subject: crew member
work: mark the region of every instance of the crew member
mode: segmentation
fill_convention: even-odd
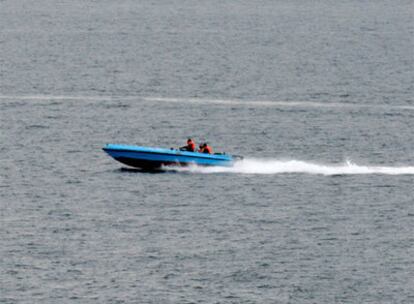
[[[201,148],[197,151],[201,153],[213,154],[213,150],[212,149],[207,143],[203,143],[203,144],[199,146]]]
[[[181,151],[186,151],[195,152],[196,148],[196,145],[194,141],[190,138],[187,141],[187,145],[180,148]]]

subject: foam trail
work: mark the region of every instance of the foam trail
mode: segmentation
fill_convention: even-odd
[[[366,109],[373,108],[385,110],[414,110],[414,106],[410,105],[398,105],[364,104],[360,104],[341,102],[326,102],[304,101],[288,101],[266,100],[252,100],[230,99],[189,98],[163,97],[154,97],[134,95],[123,96],[101,95],[94,96],[90,95],[81,96],[79,95],[0,95],[0,100],[24,100],[31,101],[54,100],[93,101],[109,101],[116,100],[133,101],[142,100],[152,102],[172,103],[220,105],[225,105],[239,107],[247,106],[252,107],[264,107],[279,108],[283,107],[314,108],[331,108],[350,109],[361,108]]]
[[[193,98],[184,98],[162,97],[143,97],[144,100],[149,101],[171,103],[180,103],[220,105],[239,106],[262,107],[272,107],[276,108],[285,107],[314,108],[343,108],[347,109],[360,108],[364,109],[369,108],[374,108],[386,110],[392,109],[405,110],[414,110],[414,106],[408,105],[398,105],[364,104],[360,104],[340,102],[326,102],[304,101],[293,101],[259,100],[224,99]]]
[[[354,164],[349,161],[343,164],[331,165],[333,164],[319,164],[296,160],[283,161],[267,159],[244,159],[235,163],[233,167],[203,167],[199,166],[179,167],[175,167],[167,168],[167,170],[182,172],[201,173],[201,174],[218,173],[249,174],[269,174],[299,173],[321,175],[331,176],[334,175],[359,175],[366,174],[401,175],[414,175],[414,166],[403,166],[399,167],[385,166],[363,166]]]

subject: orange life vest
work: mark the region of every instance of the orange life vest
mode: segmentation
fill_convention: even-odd
[[[207,145],[205,146],[199,150],[199,152],[204,153],[212,154],[213,152],[211,147]]]
[[[190,151],[194,152],[196,149],[196,144],[192,141],[190,141],[187,146],[187,150]]]

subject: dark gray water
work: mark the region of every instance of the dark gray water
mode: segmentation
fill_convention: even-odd
[[[0,1],[0,224],[0,303],[414,303],[414,99],[414,3],[410,1],[131,1],[4,1]],[[153,174],[125,170],[100,150],[106,142],[168,147],[183,145],[188,136],[209,141],[215,150],[244,155],[246,159],[230,169],[190,168]]]

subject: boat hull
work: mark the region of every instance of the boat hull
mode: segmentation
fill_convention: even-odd
[[[196,152],[182,151],[174,149],[169,149],[145,147],[138,146],[120,145],[108,144],[102,149],[108,154],[116,160],[126,165],[137,168],[148,170],[160,169],[164,166],[170,166],[174,165],[183,166],[187,166],[192,164],[204,166],[233,166],[233,158],[231,155],[221,154],[205,154]]]

